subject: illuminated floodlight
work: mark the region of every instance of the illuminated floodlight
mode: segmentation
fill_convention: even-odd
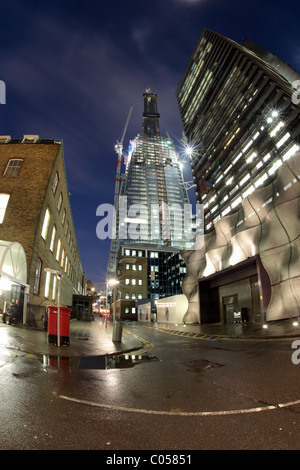
[[[274,110],[272,113],[272,117],[278,117],[278,111]]]
[[[191,146],[187,146],[185,149],[186,154],[190,157],[191,155],[192,157],[193,151],[193,147]]]

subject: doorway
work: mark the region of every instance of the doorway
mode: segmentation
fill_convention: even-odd
[[[228,324],[233,323],[240,322],[241,320],[241,314],[238,303],[238,295],[236,294],[234,295],[226,296],[222,298],[223,309],[224,315],[224,323]]]

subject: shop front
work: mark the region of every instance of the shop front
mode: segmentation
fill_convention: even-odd
[[[27,295],[29,291],[29,287],[27,283],[27,265],[25,252],[21,244],[14,242],[4,241],[0,240],[0,309],[1,321],[5,323],[26,323]]]

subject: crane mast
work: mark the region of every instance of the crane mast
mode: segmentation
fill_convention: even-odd
[[[116,263],[118,244],[119,240],[118,219],[118,212],[119,194],[121,178],[122,155],[123,147],[123,143],[130,119],[132,113],[133,107],[131,107],[129,111],[123,132],[120,141],[117,140],[115,146],[115,150],[117,154],[116,172],[114,194],[114,199],[115,219],[113,225],[111,244],[108,262],[107,273],[107,280],[116,275]]]

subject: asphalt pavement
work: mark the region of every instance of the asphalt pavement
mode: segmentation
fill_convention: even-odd
[[[130,331],[131,322],[122,322],[122,334],[118,337],[119,341],[113,341],[113,330],[111,321],[106,324],[101,318],[96,321],[87,322],[74,319],[70,322],[69,345],[58,346],[49,342],[48,332],[24,326],[11,325],[0,323],[0,346],[30,354],[66,357],[74,357],[97,356],[124,353],[140,349],[145,343],[142,337],[138,337]],[[287,319],[274,322],[269,322],[265,324],[259,323],[212,324],[208,325],[188,324],[140,323],[146,328],[156,329],[161,332],[170,333],[181,336],[194,337],[205,340],[261,340],[300,339],[300,325],[295,325],[295,319]]]

